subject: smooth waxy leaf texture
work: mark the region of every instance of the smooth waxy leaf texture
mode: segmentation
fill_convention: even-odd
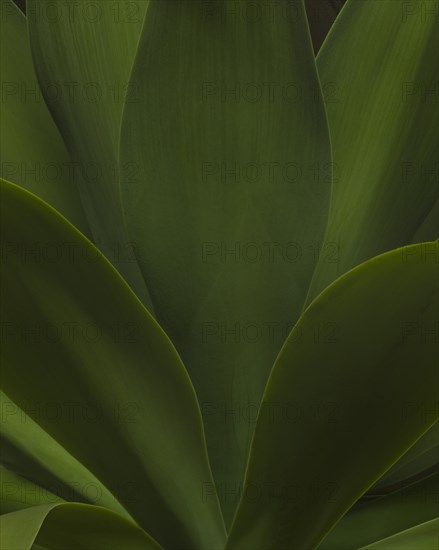
[[[95,243],[118,269],[151,312],[149,296],[137,266],[132,244],[128,240],[123,223],[118,186],[119,170],[118,155],[121,115],[130,79],[130,74],[148,1],[144,0],[58,3],[55,9],[52,0],[28,0],[27,15],[33,56],[41,88],[55,121],[60,129],[75,163],[76,179]],[[126,173],[136,174],[137,165],[125,165]]]
[[[396,489],[400,485],[405,482],[410,483],[423,476],[434,468],[439,463],[439,424],[435,424],[420,440],[403,455],[400,459],[378,482],[369,492],[369,494],[384,494]]]
[[[303,4],[293,4],[301,16],[292,18],[288,2],[267,2],[260,5],[245,1],[233,5],[190,0],[178,2],[150,1],[132,79],[137,82],[140,102],[126,104],[121,139],[121,163],[139,165],[137,178],[121,178],[122,196],[130,237],[138,243],[139,262],[152,297],[156,314],[181,354],[194,383],[204,415],[209,450],[214,474],[222,495],[227,521],[237,503],[236,487],[241,481],[254,422],[248,422],[247,414],[257,408],[274,358],[300,311],[315,262],[315,244],[323,237],[329,198],[331,173],[329,140]]]
[[[63,499],[40,486],[0,465],[0,513],[3,514],[29,507],[34,506],[51,504],[63,502]]]
[[[100,507],[80,504],[61,503],[53,505],[37,506],[0,516],[1,534],[1,547],[10,550],[29,550],[35,541],[48,548],[55,548],[59,550],[69,550],[73,548],[85,550],[147,550],[159,550],[163,548],[153,540],[149,535],[132,523],[112,512]]]
[[[436,473],[421,481],[387,496],[379,498],[374,498],[358,504],[344,516],[318,547],[318,550],[350,550],[370,544],[399,532],[435,518],[438,511],[438,487],[439,475]]]
[[[438,57],[431,54],[437,47],[437,2],[418,4],[397,0],[348,0],[318,55],[317,62],[321,84],[336,92],[326,102],[333,150],[334,180],[331,212],[322,256],[311,285],[308,302],[338,276],[372,256],[408,243],[435,240],[439,235],[437,200],[438,167],[436,150],[439,139],[439,111],[437,99],[437,85],[439,70]],[[327,261],[332,247],[339,249],[338,262]]]
[[[325,241],[339,248],[338,262],[325,262],[328,252],[324,250],[311,287],[308,302],[337,277],[368,258],[410,242],[437,200],[437,165],[436,152],[439,135],[437,89],[439,66],[437,56],[432,55],[437,45],[437,1],[428,6],[397,0],[348,0],[336,21],[317,58],[319,74],[322,83],[333,82],[337,93],[326,104],[333,150],[334,182],[330,217]]]
[[[360,550],[432,550],[439,547],[439,518],[435,519],[373,544],[363,548]]]
[[[24,476],[39,485],[42,489],[41,493],[43,498],[46,492],[53,492],[65,500],[78,502],[91,503],[109,508],[121,515],[130,517],[114,496],[110,493],[106,487],[22,410],[2,392],[0,392],[1,422],[0,447],[0,459],[2,464],[14,472]],[[59,414],[59,407],[54,403],[38,404],[36,411],[37,421],[40,416],[45,417],[48,422],[57,421]],[[8,327],[3,325],[3,338],[7,335]],[[10,497],[14,498],[15,494],[10,487]],[[16,487],[17,493],[21,492],[20,487]]]
[[[231,534],[228,548],[235,550],[289,548],[296,550],[314,548],[347,510],[437,418],[434,407],[439,379],[435,358],[436,347],[434,330],[437,319],[437,245],[432,242],[399,249],[370,260],[339,279],[319,296],[304,313],[276,361],[265,392],[262,411],[259,415],[246,474],[246,484]]]
[[[51,208],[34,196],[7,182],[1,182],[1,211],[3,250],[2,308],[7,333],[2,348],[3,369],[1,383],[5,392],[69,452],[104,483],[138,523],[167,548],[195,547],[222,548],[224,532],[217,499],[211,494],[208,500],[202,498],[203,484],[212,485],[199,409],[193,389],[184,367],[169,340],[117,273],[96,248]],[[40,408],[52,403],[58,413],[55,419],[39,413]]]
[[[78,192],[72,177],[72,164],[62,139],[44,102],[33,67],[25,17],[11,0],[1,0],[0,35],[0,72],[2,93],[0,104],[0,175],[38,195],[58,210],[83,232],[87,234],[89,230]]]

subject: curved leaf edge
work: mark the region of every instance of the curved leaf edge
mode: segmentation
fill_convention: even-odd
[[[186,368],[172,341],[164,330],[140,300],[122,276],[100,250],[68,220],[54,208],[36,195],[26,190],[15,184],[0,178],[0,200],[2,192],[5,188],[9,188],[17,196],[21,195],[20,199],[29,203],[34,202],[45,214],[54,217],[59,224],[67,224],[70,231],[74,233],[77,239],[82,240],[89,247],[95,251],[112,277],[116,277],[121,287],[129,299],[134,299],[135,304],[147,318],[149,322],[157,332],[159,337],[168,344],[170,350],[177,364],[179,364],[181,372],[192,398],[198,418],[203,443],[203,447],[202,451],[207,463],[211,476],[213,477],[208,453],[204,428],[204,424],[198,399],[192,381]],[[221,521],[224,525],[223,517],[221,515]]]
[[[427,245],[432,245],[439,246],[439,241],[430,241],[422,243],[410,244],[385,252],[367,260],[349,270],[331,283],[314,298],[306,307],[297,321],[296,325],[300,323],[308,314],[308,312],[316,307],[323,301],[327,294],[331,293],[332,289],[342,284],[354,274],[360,273],[387,257],[399,253],[403,254],[403,250],[420,248]],[[373,480],[367,488],[354,498],[345,511],[335,519],[330,530],[327,534],[333,529],[360,498],[388,471],[394,466],[405,453],[407,448],[389,465],[382,470],[375,480]],[[290,336],[294,334],[295,327],[294,326],[281,348],[274,362],[263,394],[262,403],[268,394],[276,365],[289,345]],[[426,429],[419,433],[410,444],[409,449],[439,420],[439,412],[437,418],[433,419]],[[244,481],[246,480],[249,468],[251,455],[256,432],[255,430],[251,443],[244,476]],[[240,509],[241,501],[237,506],[235,512],[228,534],[232,533]],[[258,423],[259,417],[261,413],[261,408],[256,419],[256,426]],[[320,545],[323,539],[319,543]]]
[[[39,541],[39,534],[50,514],[56,510],[66,513],[74,511],[80,511],[107,515],[109,521],[116,521],[121,525],[132,530],[132,532],[144,538],[147,549],[163,550],[162,546],[157,543],[149,534],[134,523],[114,512],[104,507],[80,503],[68,503],[63,502],[49,505],[33,506],[20,510],[0,515],[0,523],[2,523],[10,518],[15,519],[21,516],[25,517],[30,510],[38,515],[39,511],[41,514],[35,522],[35,534],[29,542],[29,547],[22,550],[29,550],[33,544],[41,542],[44,546],[44,541]]]
[[[83,240],[92,249],[97,252],[98,257],[105,264],[107,271],[111,272],[111,276],[116,277],[120,284],[126,294],[130,295],[130,298],[135,300],[137,307],[141,309],[162,338],[166,340],[173,352],[175,358],[183,369],[186,381],[189,385],[195,400],[196,396],[192,382],[180,356],[166,332],[146,308],[126,281],[113,265],[92,241],[58,211],[45,201],[33,193],[24,189],[18,185],[0,177],[0,198],[3,188],[10,187],[12,192],[18,195],[22,195],[22,199],[29,203],[35,201],[41,210],[47,209],[47,214],[56,218],[57,222],[62,224],[66,224],[79,240]],[[201,412],[199,415],[201,421]]]
[[[384,550],[387,548],[387,543],[397,542],[406,537],[406,536],[415,535],[420,532],[427,531],[431,531],[436,534],[437,540],[439,543],[439,517],[428,521],[411,528],[401,531],[389,537],[387,537],[370,545],[364,546],[356,550],[380,550],[381,547]],[[434,550],[433,546],[430,550]]]

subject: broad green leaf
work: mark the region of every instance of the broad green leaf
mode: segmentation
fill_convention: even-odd
[[[393,536],[363,548],[359,550],[434,550],[439,548],[439,518],[430,521],[397,534]]]
[[[32,506],[52,504],[62,502],[64,500],[46,489],[0,465],[0,513],[3,514]]]
[[[380,492],[386,493],[393,489],[398,485],[404,482],[413,482],[418,476],[423,476],[424,472],[429,471],[438,465],[439,461],[439,424],[435,424],[426,434],[415,443],[377,483],[369,492],[371,494],[380,494]],[[414,408],[418,405],[414,403]]]
[[[259,403],[273,361],[301,309],[315,262],[315,245],[323,236],[329,199],[331,172],[329,139],[303,3],[293,4],[298,16],[287,16],[288,2],[207,3],[203,1],[164,2],[153,0],[149,7],[132,77],[138,85],[138,102],[126,102],[121,140],[121,163],[138,165],[137,178],[121,177],[122,200],[130,236],[138,244],[139,262],[150,292],[158,319],[171,337],[191,375],[204,415],[209,454],[228,522],[238,500],[236,489],[241,481],[254,424],[244,416]]]
[[[438,167],[436,151],[439,140],[438,59],[433,53],[437,44],[437,2],[413,3],[402,0],[348,0],[336,21],[317,58],[320,79],[323,83],[334,82],[335,93],[332,101],[326,102],[333,151],[334,181],[331,209],[325,243],[339,249],[338,262],[329,261],[327,251],[323,250],[308,297],[308,303],[331,282],[351,268],[378,254],[409,243],[437,200]]]
[[[309,306],[292,332],[276,361],[267,386],[252,445],[241,502],[232,529],[228,548],[233,550],[291,548],[302,550],[314,548],[351,505],[436,421],[439,375],[435,358],[437,346],[437,262],[425,252],[439,252],[434,242],[402,248],[379,256],[352,270],[329,287]]]
[[[132,523],[112,512],[103,508],[89,505],[68,503],[62,503],[53,505],[37,506],[0,516],[1,536],[0,535],[1,548],[9,550],[29,550],[35,541],[45,547],[60,550],[71,550],[72,548],[84,550],[137,550],[159,550],[163,548],[145,532]]]
[[[65,500],[95,504],[111,509],[119,514],[130,518],[130,516],[103,484],[35,422],[2,392],[0,392],[1,421],[0,448],[0,460],[2,464],[14,472],[23,476],[39,485],[45,491],[51,491]],[[49,421],[56,421],[59,411],[54,404],[45,404],[39,403],[35,411],[37,418],[44,417]],[[79,404],[71,403],[70,412],[72,417],[75,409]],[[4,325],[2,339],[6,336],[8,328]]]
[[[121,273],[147,307],[152,311],[149,296],[135,259],[135,244],[129,242],[124,227],[118,187],[119,170],[118,155],[121,116],[126,94],[130,81],[130,74],[148,1],[146,0],[89,2],[85,0],[57,3],[56,9],[52,0],[27,0],[27,18],[35,67],[43,94],[54,118],[66,142],[75,165],[76,181],[92,231],[94,241]],[[135,174],[138,169],[135,165],[125,166],[127,173]]]
[[[224,533],[218,501],[211,491],[208,500],[202,498],[203,486],[212,484],[200,414],[194,391],[184,367],[170,341],[111,265],[97,249],[43,201],[16,186],[3,181],[1,185],[1,213],[3,248],[2,306],[5,335],[2,348],[2,387],[8,396],[103,483],[142,527],[167,548],[196,547],[213,549],[223,547]],[[39,413],[38,407],[48,407],[56,413],[55,417]],[[50,258],[39,253],[50,244]]]
[[[350,550],[372,543],[401,531],[412,527],[436,517],[438,512],[438,487],[439,476],[437,473],[424,480],[384,497],[373,499],[369,502],[355,505],[338,523],[318,547],[318,550]],[[414,546],[413,550],[418,550]]]
[[[308,21],[313,42],[314,50],[317,54],[331,27],[336,19],[346,0],[305,0],[306,9]]]
[[[6,178],[38,195],[58,210],[83,232],[87,234],[89,230],[77,190],[71,175],[71,161],[59,132],[46,106],[37,81],[33,66],[25,17],[11,0],[0,0],[0,68],[1,90],[0,113],[1,122],[0,137],[0,176]]]
[[[436,152],[439,136],[437,89],[439,63],[432,53],[436,48],[438,2],[411,3],[401,0],[348,0],[318,55],[317,62],[322,85],[335,93],[326,102],[333,149],[334,181],[331,212],[323,250],[308,296],[307,303],[338,276],[372,256],[408,243],[435,240],[439,235],[437,198],[438,168]],[[334,261],[329,252],[338,248],[338,261]]]

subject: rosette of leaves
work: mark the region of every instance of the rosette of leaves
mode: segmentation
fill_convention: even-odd
[[[438,544],[437,464],[438,460],[437,281],[437,59],[435,55],[437,3],[393,0],[302,1],[115,0],[66,2],[1,0],[2,101],[1,106],[2,344],[1,547],[7,549],[58,549],[351,550],[356,548],[433,550]]]

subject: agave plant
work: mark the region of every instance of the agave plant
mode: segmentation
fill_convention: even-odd
[[[433,550],[439,547],[438,458],[437,283],[437,224],[438,64],[435,55],[437,3],[396,0],[299,1],[115,0],[62,2],[1,0],[2,99],[1,104],[2,343],[1,548],[60,550],[357,550]]]

